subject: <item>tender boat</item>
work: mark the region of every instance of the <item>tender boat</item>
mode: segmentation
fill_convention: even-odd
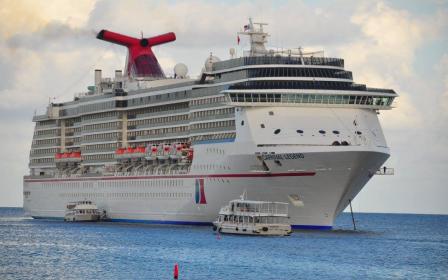
[[[92,201],[84,200],[82,201],[71,202],[67,204],[66,209],[64,220],[72,222],[79,221],[83,222],[90,221],[98,221],[106,216],[104,210],[102,214],[97,206]]]
[[[213,230],[219,233],[250,235],[275,236],[285,236],[290,235],[292,231],[290,223],[288,223],[288,203],[246,200],[243,195],[240,199],[230,201],[228,205],[221,208],[217,220],[213,224]]]

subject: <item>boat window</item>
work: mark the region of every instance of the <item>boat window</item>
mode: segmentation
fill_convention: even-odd
[[[341,134],[340,133],[339,131],[335,130],[333,130],[333,133],[337,135]]]
[[[299,129],[295,131],[298,132],[296,133],[303,134],[304,131],[300,129]]]
[[[280,129],[276,129],[275,131],[274,129],[274,134],[276,134],[276,135],[280,133],[282,131]]]

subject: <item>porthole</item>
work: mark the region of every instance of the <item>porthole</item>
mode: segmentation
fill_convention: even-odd
[[[265,128],[265,125],[264,124],[260,124],[260,126],[261,128]]]
[[[280,133],[282,131],[280,129],[276,129],[274,132],[275,135],[276,133],[276,135]]]
[[[341,133],[339,131],[335,130],[333,130],[333,134],[339,135]]]
[[[295,131],[298,132],[296,133],[303,134],[304,131],[300,129],[299,129]]]
[[[358,135],[361,135],[363,133],[360,131],[356,131],[357,136]]]
[[[324,135],[325,133],[326,135],[326,131],[322,130],[319,130],[319,133]]]
[[[241,121],[241,126],[244,126],[244,120]]]
[[[269,115],[272,115],[270,116],[274,115],[274,112],[273,111],[269,111]]]
[[[338,146],[342,144],[338,141],[335,141],[331,144],[334,146]]]

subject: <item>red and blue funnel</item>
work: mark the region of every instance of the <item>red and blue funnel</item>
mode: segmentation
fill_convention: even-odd
[[[98,34],[96,38],[124,46],[128,48],[128,56],[126,70],[128,76],[137,77],[141,77],[164,78],[165,76],[154,54],[150,47],[174,41],[176,38],[175,34],[171,32],[153,37],[139,39],[106,30],[101,30]]]

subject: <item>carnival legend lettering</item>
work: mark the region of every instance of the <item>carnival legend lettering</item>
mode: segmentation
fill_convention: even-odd
[[[302,153],[289,153],[285,154],[267,154],[262,156],[263,160],[285,160],[298,159],[302,159],[304,158],[304,154]]]

